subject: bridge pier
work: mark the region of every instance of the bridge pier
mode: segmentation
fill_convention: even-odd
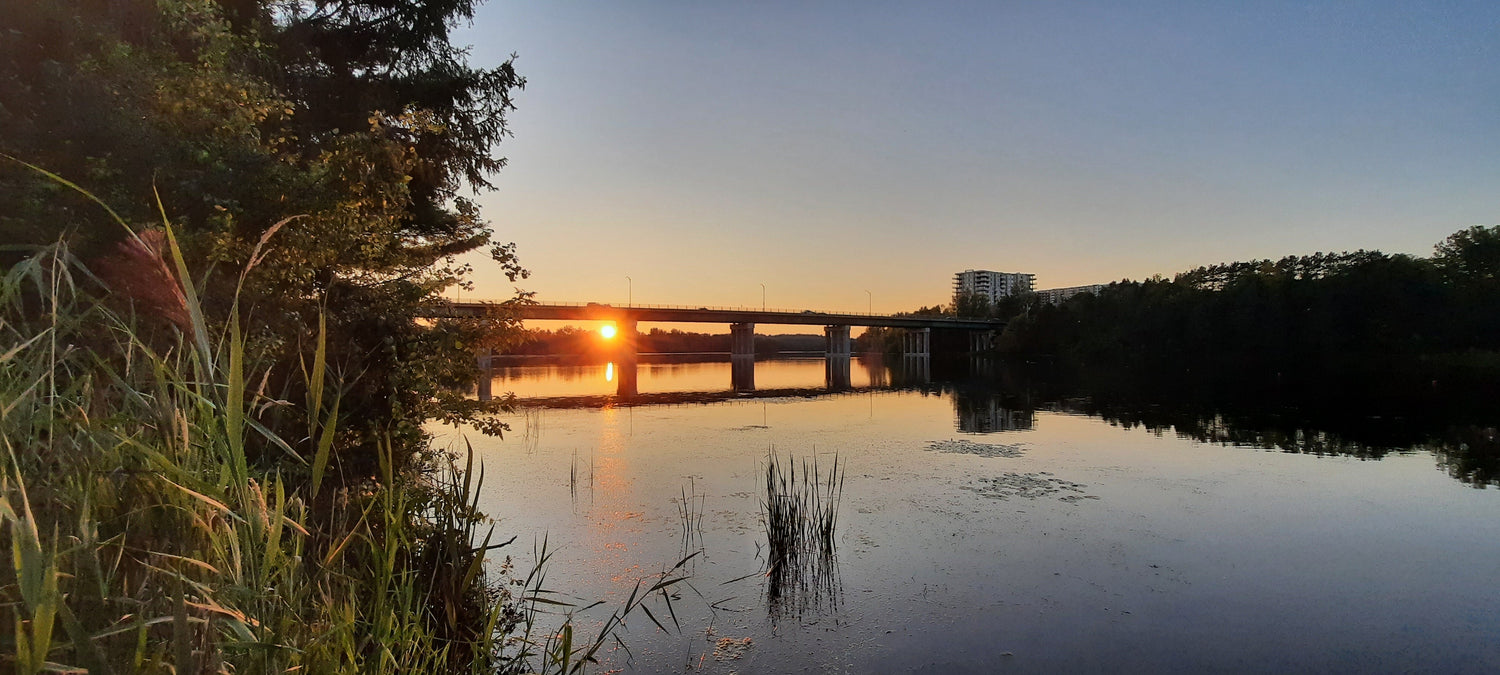
[[[616,370],[617,396],[624,397],[632,397],[638,395],[638,386],[637,377],[638,373],[637,360],[638,327],[635,318],[621,318],[616,321],[616,336],[618,353]]]
[[[831,390],[845,390],[851,387],[850,365],[852,349],[850,337],[850,325],[831,325],[825,327],[826,346],[825,351],[825,384]]]
[[[907,386],[930,383],[931,347],[931,328],[916,328],[903,331],[903,356],[901,369],[903,384]]]
[[[839,391],[851,388],[851,357],[847,355],[828,355],[825,361],[825,385],[830,390]]]
[[[755,363],[753,355],[745,357],[735,355],[731,360],[731,390],[737,392],[755,392]]]
[[[736,357],[748,357],[753,358],[755,354],[754,339],[754,333],[755,323],[733,323],[731,327],[731,356]]]
[[[841,356],[848,357],[851,353],[850,327],[846,325],[825,326],[826,348],[825,352],[828,357]]]
[[[635,359],[620,361],[613,372],[617,388],[615,396],[628,398],[638,396],[638,366]]]
[[[975,330],[969,332],[969,353],[975,355],[987,352],[994,348],[996,333],[992,330]]]
[[[494,376],[492,362],[493,350],[489,348],[476,349],[476,361],[480,373],[477,383],[477,397],[479,401],[484,402],[491,401],[493,397],[492,388],[492,382]]]
[[[731,324],[731,361],[732,369],[731,374],[733,391],[755,391],[754,369],[755,365],[754,330],[755,324],[746,322]]]
[[[910,358],[928,358],[931,354],[931,328],[918,328],[903,331],[902,336],[903,356]]]

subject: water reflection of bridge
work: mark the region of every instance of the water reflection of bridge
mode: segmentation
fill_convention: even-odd
[[[754,386],[753,374],[747,379],[743,371],[744,366],[726,358],[712,359],[711,355],[700,354],[690,361],[678,361],[666,355],[652,355],[656,359],[669,358],[668,363],[730,363],[731,381],[725,389],[654,392],[626,392],[539,396],[517,399],[517,405],[530,408],[590,408],[671,405],[710,404],[762,399],[830,397],[901,392],[918,393],[925,396],[947,395],[953,403],[956,431],[968,433],[987,433],[1030,430],[1035,425],[1035,412],[1027,398],[1018,398],[988,387],[942,379],[957,374],[946,369],[939,380],[934,380],[931,365],[927,360],[896,359],[890,362],[876,354],[853,358],[864,370],[863,384],[856,386],[851,385],[848,361],[825,366],[823,386],[786,386],[759,388]],[[634,365],[610,362],[602,369],[605,382],[618,384]],[[975,359],[964,372],[973,374]]]
[[[902,316],[835,312],[638,305],[619,307],[594,303],[580,304],[555,303],[503,304],[480,302],[452,302],[435,312],[434,316],[477,317],[499,312],[525,319],[609,321],[616,326],[614,358],[619,374],[617,396],[636,396],[638,322],[730,323],[733,390],[754,392],[755,324],[790,325],[823,325],[826,342],[825,354],[828,386],[833,389],[848,388],[852,347],[850,333],[853,326],[889,328],[900,331],[901,358],[922,369],[935,351],[953,354],[977,354],[989,348],[1005,321],[922,316]],[[481,368],[489,371],[492,354],[485,352],[478,355]],[[479,393],[486,400],[490,395],[488,383],[483,383]]]
[[[890,365],[880,353],[856,357],[846,353],[824,355],[824,387],[757,389],[755,375],[756,359],[729,357],[730,375],[727,389],[719,392],[672,392],[656,394],[642,394],[639,390],[639,365],[636,359],[612,361],[607,364],[605,379],[616,386],[614,395],[594,395],[561,398],[580,401],[607,400],[616,403],[682,402],[704,398],[729,398],[789,396],[805,396],[829,393],[923,386],[931,382],[931,364],[928,358],[901,357]],[[482,401],[493,397],[493,380],[496,358],[484,358],[480,363],[486,374],[481,377],[477,394]],[[855,388],[851,376],[852,364],[861,363],[870,386]]]

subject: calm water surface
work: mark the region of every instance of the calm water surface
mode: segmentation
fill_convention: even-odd
[[[1364,672],[1494,672],[1500,665],[1500,492],[1454,480],[1435,453],[1419,449],[1386,453],[1378,461],[1214,444],[1066,412],[1067,405],[1020,406],[935,385],[914,389],[869,389],[901,377],[855,365],[851,392],[806,397],[744,398],[693,404],[529,409],[517,414],[504,441],[468,434],[487,469],[481,507],[493,516],[522,568],[530,564],[531,542],[546,537],[553,552],[546,585],[607,605],[586,611],[577,622],[587,634],[645,578],[693,552],[690,585],[672,602],[682,633],[663,633],[643,613],[631,616],[622,637],[631,651],[611,650],[597,671],[745,673],[814,672],[873,673],[1315,671]],[[761,506],[768,452],[829,463],[837,456],[846,468],[832,583],[789,589],[791,601],[768,606]],[[606,366],[536,366],[501,368],[494,389],[544,397],[602,395],[614,391]],[[640,391],[725,391],[730,385],[730,363],[640,365]],[[754,375],[760,388],[819,388],[825,375],[822,360],[760,362]],[[685,492],[702,526],[684,540],[680,507]],[[671,628],[663,604],[652,611]]]

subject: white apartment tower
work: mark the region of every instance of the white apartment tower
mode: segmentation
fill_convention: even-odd
[[[954,296],[955,302],[960,294],[973,293],[985,296],[991,305],[996,304],[1001,298],[1032,291],[1034,287],[1035,275],[1024,273],[1009,273],[970,269],[956,274],[954,282]]]

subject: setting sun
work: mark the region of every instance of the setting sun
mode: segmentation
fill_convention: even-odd
[[[600,327],[600,335],[605,339],[611,339],[615,337],[616,333],[616,326],[608,324]]]

